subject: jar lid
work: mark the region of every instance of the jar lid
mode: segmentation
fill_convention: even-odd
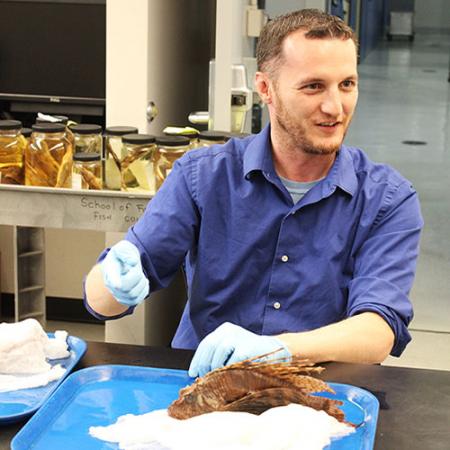
[[[32,131],[34,132],[47,133],[64,132],[65,130],[65,125],[61,123],[54,123],[45,122],[41,123],[37,123],[33,125],[32,126]]]
[[[96,161],[100,161],[101,157],[101,155],[97,153],[91,152],[78,152],[73,155],[73,160],[75,161],[90,162]]]
[[[105,130],[106,134],[116,136],[122,136],[126,134],[138,134],[138,128],[130,126],[110,126],[112,127],[107,127]]]
[[[31,136],[32,130],[29,128],[22,128],[21,130],[21,134],[25,137],[27,138]]]
[[[225,132],[218,131],[212,130],[206,130],[208,131],[203,131],[199,133],[199,139],[203,140],[216,141],[224,141],[228,139],[227,133]]]
[[[131,144],[140,145],[151,144],[155,142],[155,138],[153,135],[134,133],[133,134],[129,134],[123,135],[122,140],[123,143],[127,143]]]
[[[35,121],[35,123],[60,123],[67,124],[67,123],[69,119],[67,116],[61,115],[52,115],[53,118],[58,119],[56,122],[52,122],[41,117],[37,117]]]
[[[188,137],[180,136],[158,136],[156,139],[156,144],[158,145],[171,147],[182,146],[189,146],[190,142],[189,138]]]
[[[92,124],[76,124],[69,127],[72,132],[75,133],[84,135],[91,134],[98,134],[102,132],[102,128],[100,125]]]
[[[20,121],[14,120],[0,120],[0,130],[13,130],[20,129],[22,128],[22,124]]]

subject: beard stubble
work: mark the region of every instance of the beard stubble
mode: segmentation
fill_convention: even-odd
[[[292,148],[295,148],[307,154],[316,155],[330,155],[336,153],[339,149],[345,137],[349,123],[345,127],[342,139],[339,144],[329,145],[322,145],[315,143],[310,139],[307,138],[307,130],[303,125],[295,122],[282,101],[280,99],[279,95],[276,93],[276,98],[278,109],[279,110],[275,115],[275,119],[280,129],[282,129]]]

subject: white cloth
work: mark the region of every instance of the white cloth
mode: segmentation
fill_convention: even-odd
[[[56,331],[54,339],[50,339],[44,331],[38,321],[34,319],[27,319],[21,322],[0,324],[0,392],[4,392],[47,385],[50,381],[61,378],[65,370],[59,365],[52,367],[48,360],[67,358],[70,354],[67,343],[67,331]]]
[[[49,339],[38,322],[33,319],[28,319],[21,322],[13,323],[0,323],[0,373],[5,374],[34,373],[39,373],[49,370],[50,366],[46,361],[45,352],[45,345]]]
[[[62,359],[67,358],[70,354],[67,343],[68,332],[61,330],[59,330],[54,332],[54,338],[48,338],[48,339],[45,345],[45,355],[48,360]]]
[[[323,411],[317,411],[311,408],[296,404],[281,407],[271,408],[259,416],[243,412],[218,412],[208,413],[185,420],[174,419],[167,415],[167,410],[158,410],[142,415],[127,415],[119,417],[116,423],[103,427],[90,427],[89,432],[93,437],[106,441],[118,443],[121,450],[230,450],[321,450],[330,443],[332,438],[339,438],[354,432],[353,428],[338,421]]]
[[[64,374],[66,369],[65,369],[59,364],[52,367],[46,371],[41,373],[28,375],[27,374],[15,375],[4,375],[0,374],[0,392],[8,392],[44,386],[53,381],[60,379]]]

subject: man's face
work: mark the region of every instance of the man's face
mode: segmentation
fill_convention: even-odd
[[[355,109],[358,95],[357,82],[357,57],[355,44],[352,40],[330,39],[306,39],[303,31],[296,31],[285,39],[283,46],[284,61],[276,70],[275,78],[268,82],[270,98],[268,104],[272,125],[289,143],[307,153],[316,154],[331,154],[338,150],[343,141]]]

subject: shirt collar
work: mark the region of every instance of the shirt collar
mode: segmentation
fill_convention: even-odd
[[[248,146],[244,153],[243,162],[243,174],[247,180],[253,171],[261,171],[265,173],[275,173],[272,156],[270,133],[270,122],[255,137]],[[357,188],[357,179],[350,150],[346,146],[342,145],[339,151],[331,169],[324,181],[326,181],[329,188],[336,186],[353,196]]]
[[[250,178],[252,172],[257,171],[261,171],[267,173],[274,173],[274,168],[272,156],[270,133],[270,124],[267,124],[255,137],[250,143],[244,153],[243,160],[243,174],[246,179]]]
[[[357,189],[357,184],[358,184],[350,149],[346,146],[342,145],[336,156],[335,161],[331,169],[326,178],[326,182],[330,188],[336,186],[340,188],[344,191],[353,196]]]

